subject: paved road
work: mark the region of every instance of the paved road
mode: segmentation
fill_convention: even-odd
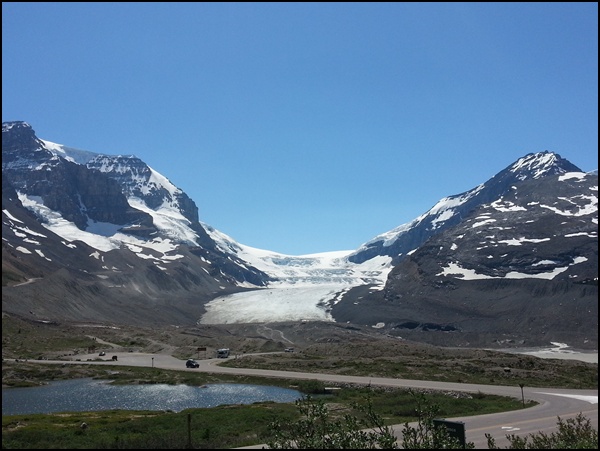
[[[508,433],[521,436],[542,431],[549,433],[555,431],[558,417],[563,419],[572,418],[581,413],[592,422],[593,427],[598,431],[598,390],[580,390],[524,387],[522,393],[520,387],[453,383],[386,378],[379,378],[266,370],[222,367],[218,365],[224,359],[197,359],[201,367],[194,369],[185,368],[185,361],[163,354],[151,354],[131,352],[110,352],[104,357],[107,361],[97,361],[99,355],[95,354],[77,356],[80,361],[67,361],[66,364],[85,364],[103,365],[107,363],[128,366],[141,366],[188,371],[248,375],[294,379],[309,379],[327,382],[366,384],[376,386],[414,388],[493,394],[537,401],[538,405],[530,408],[504,413],[465,417],[447,418],[452,421],[460,421],[465,423],[467,441],[474,443],[477,449],[487,449],[486,433],[492,434],[499,446],[505,446],[509,443],[505,437]],[[394,430],[399,438],[404,425],[395,425]],[[35,362],[64,364],[66,361],[37,361]],[[117,361],[111,361],[113,355],[117,356]],[[262,448],[261,444],[251,448]]]

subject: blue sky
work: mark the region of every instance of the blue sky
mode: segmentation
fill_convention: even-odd
[[[294,255],[353,249],[375,237],[424,213],[443,197],[472,189],[528,153],[551,149],[586,171],[598,169],[598,3],[32,3],[2,2],[2,121],[23,120],[31,124],[40,139],[105,154],[134,154],[186,192],[198,205],[200,220],[248,246]]]

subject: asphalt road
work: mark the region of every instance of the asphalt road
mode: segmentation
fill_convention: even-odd
[[[508,445],[507,434],[514,434],[523,437],[531,433],[545,432],[550,433],[556,431],[558,418],[565,420],[576,416],[581,413],[590,420],[595,429],[598,430],[598,390],[581,390],[546,388],[520,387],[454,383],[402,379],[350,376],[315,373],[309,373],[221,367],[222,359],[196,359],[201,367],[192,369],[186,368],[185,361],[163,354],[151,354],[131,352],[109,352],[103,357],[106,361],[98,361],[98,354],[82,355],[76,356],[79,361],[35,361],[40,363],[73,364],[87,364],[102,365],[108,363],[115,365],[155,367],[165,369],[247,375],[293,379],[309,379],[327,382],[366,384],[389,387],[429,389],[491,394],[514,397],[518,399],[533,400],[540,403],[534,407],[503,413],[464,417],[446,418],[446,420],[464,422],[466,433],[466,441],[474,443],[476,449],[487,449],[486,433],[491,434],[496,440],[496,444],[502,447]],[[397,425],[393,427],[397,436],[401,438],[403,425]],[[112,361],[112,355],[117,355],[117,361]],[[262,444],[250,448],[262,448]]]

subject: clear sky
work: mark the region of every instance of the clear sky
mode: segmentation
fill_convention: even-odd
[[[145,3],[32,3],[2,2],[2,121],[22,120],[31,124],[39,138],[97,153],[134,154],[186,192],[198,205],[200,220],[246,245],[293,255],[355,249],[372,238],[420,216],[442,198],[472,189],[529,152],[555,151],[585,171],[598,169],[598,3]]]

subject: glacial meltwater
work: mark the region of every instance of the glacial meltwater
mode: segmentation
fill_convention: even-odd
[[[158,384],[132,385],[112,385],[107,380],[83,379],[55,381],[41,387],[14,388],[2,389],[2,415],[84,411],[119,410],[146,410],[163,411],[167,410],[178,412],[188,408],[204,408],[222,405],[245,404],[268,401],[284,403],[293,402],[302,397],[302,393],[296,390],[272,386],[241,384],[209,384],[201,386]]]

